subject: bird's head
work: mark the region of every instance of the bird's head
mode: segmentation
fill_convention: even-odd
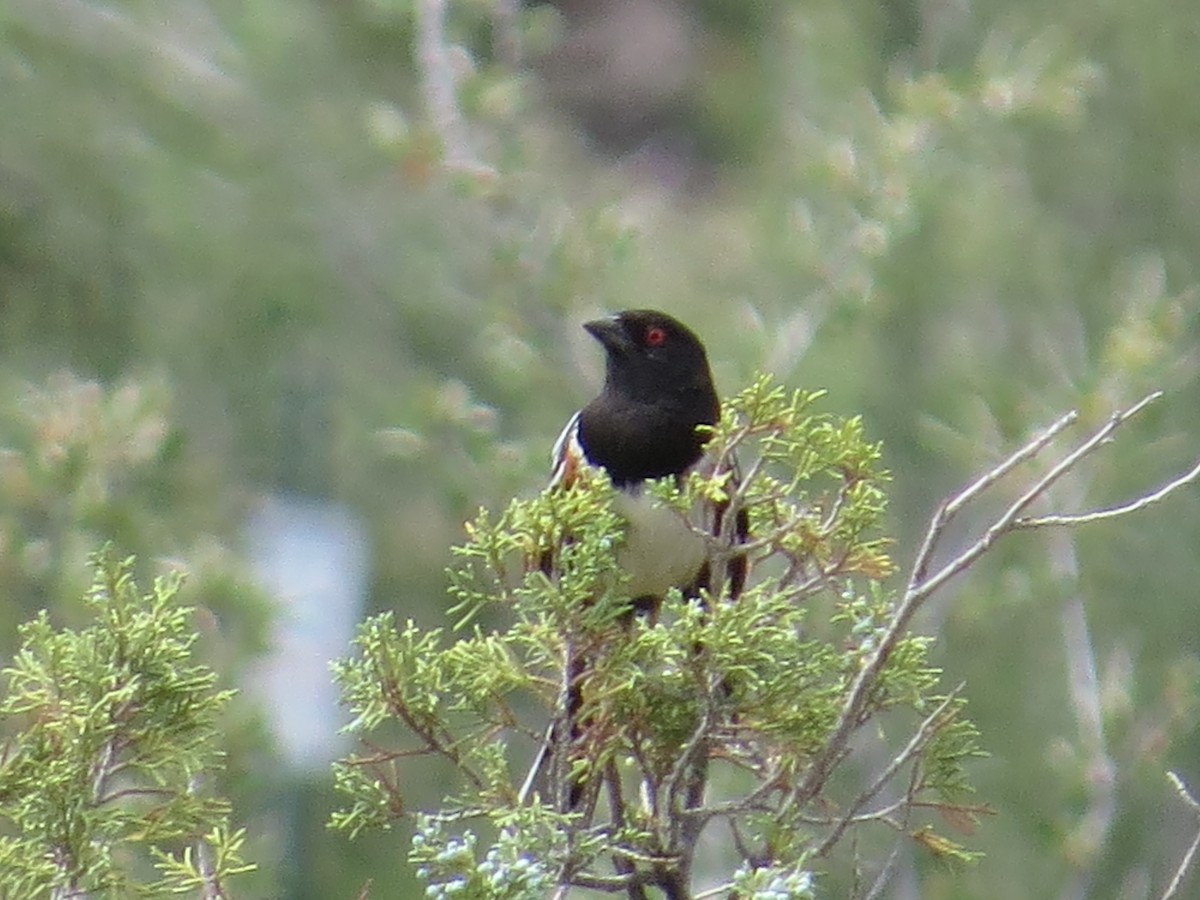
[[[704,346],[698,337],[689,328],[665,313],[649,310],[627,310],[609,317],[587,322],[583,327],[602,344],[606,354],[606,388],[635,400],[652,401],[677,393],[713,392],[711,375]]]

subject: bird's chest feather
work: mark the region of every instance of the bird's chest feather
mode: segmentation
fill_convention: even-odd
[[[703,537],[692,530],[685,519],[673,510],[662,505],[642,491],[618,490],[614,506],[627,522],[625,539],[617,551],[617,562],[629,577],[629,595],[635,598],[649,595],[661,597],[673,587],[684,588],[694,580],[706,558],[706,549]]]
[[[589,463],[605,468],[617,486],[628,485],[641,480],[681,474],[699,459],[703,444],[693,420],[676,416],[656,407],[626,407],[619,410],[603,408],[586,410],[579,424],[580,442]]]

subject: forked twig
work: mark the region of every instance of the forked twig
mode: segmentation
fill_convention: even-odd
[[[948,524],[963,507],[1019,464],[1034,457],[1078,417],[1074,412],[1066,414],[1003,461],[945,502],[934,516],[918,554],[904,595],[874,651],[858,671],[824,749],[813,762],[793,797],[802,805],[817,795],[845,751],[850,736],[858,727],[878,679],[913,617],[925,600],[954,577],[972,566],[1000,537],[1015,530],[1021,514],[1063,476],[1101,446],[1110,442],[1115,431],[1163,394],[1157,390],[1126,409],[1115,413],[1087,439],[1053,466],[1027,489],[969,546],[931,575],[927,574],[934,551]],[[1192,480],[1184,476],[1167,486],[1174,490]],[[1127,505],[1132,509],[1146,505],[1135,501]]]
[[[945,501],[932,518],[921,547],[917,554],[908,586],[910,590],[925,578],[936,542],[946,527],[964,506],[1019,465],[1035,456],[1066,428],[1077,421],[1078,413],[1073,410],[1062,416],[1049,427],[1015,451],[998,465],[981,476],[957,494]]]

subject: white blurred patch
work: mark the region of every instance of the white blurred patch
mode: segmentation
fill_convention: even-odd
[[[307,770],[322,769],[343,753],[345,741],[337,732],[345,718],[329,669],[329,661],[347,654],[355,625],[364,610],[369,564],[366,533],[358,518],[343,506],[294,494],[276,494],[267,496],[247,521],[246,538],[252,564],[260,584],[279,604],[270,653],[253,669],[246,689],[260,698],[285,759],[294,767]]]

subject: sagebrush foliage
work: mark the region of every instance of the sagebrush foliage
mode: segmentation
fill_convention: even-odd
[[[469,898],[533,897],[462,862],[478,838],[469,828],[447,845],[444,828],[473,820],[501,839],[484,860],[523,859],[556,883],[625,890],[634,898],[655,883],[672,896],[686,896],[698,840],[711,827],[731,828],[737,852],[705,863],[707,879],[720,874],[734,888],[795,885],[781,896],[809,896],[810,877],[847,833],[868,826],[894,829],[949,858],[970,855],[930,829],[917,807],[964,815],[965,760],[979,752],[960,700],[941,691],[926,637],[908,634],[895,641],[861,705],[851,707],[850,689],[893,623],[898,601],[887,581],[894,569],[879,529],[887,482],[878,444],[866,440],[862,422],[817,411],[820,392],[787,392],[764,377],[726,403],[707,450],[715,459],[740,458],[742,478],[693,473],[683,486],[666,479],[652,490],[684,517],[701,496],[750,513],[750,539],[735,549],[724,536],[709,537],[714,568],[720,570],[736,552],[751,556],[751,583],[735,601],[724,592],[689,599],[674,591],[654,616],[632,616],[615,559],[624,526],[612,507],[612,487],[598,472],[577,487],[513,501],[498,517],[484,512],[472,522],[451,582],[459,633],[427,632],[384,613],[361,626],[357,655],[334,666],[354,719],[348,729],[366,740],[387,723],[399,723],[410,738],[404,745],[347,758],[338,767],[339,782],[352,801],[333,821],[351,833],[388,824],[406,812],[395,767],[417,755],[439,755],[457,767],[462,787],[443,809],[423,819],[412,857],[431,886],[455,881]],[[589,659],[576,721],[587,723],[574,747],[557,747],[550,781],[525,798],[518,787],[547,722],[565,716],[565,673],[576,653]],[[848,713],[858,749],[868,744],[893,762],[868,778],[837,728]],[[509,625],[488,633],[470,622],[482,607],[502,607]],[[589,784],[587,807],[569,811],[561,800],[564,782]],[[429,865],[433,843],[457,860],[455,872]],[[533,564],[550,548],[559,551],[552,575]],[[888,738],[876,723],[887,712]]]

